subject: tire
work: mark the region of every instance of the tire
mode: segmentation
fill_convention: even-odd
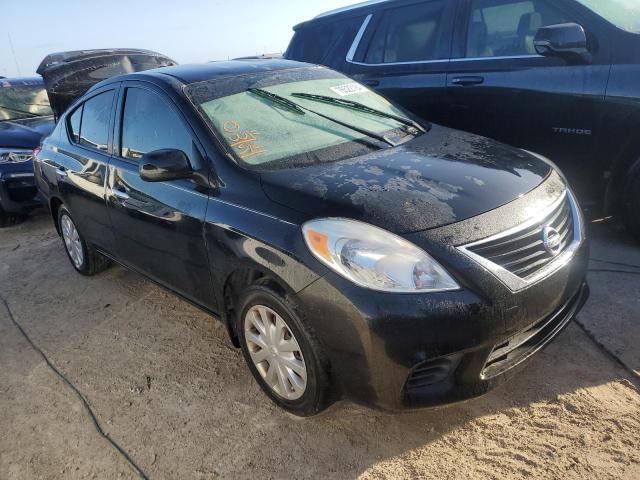
[[[640,159],[630,168],[624,191],[623,208],[622,214],[623,222],[627,230],[640,242]]]
[[[107,269],[110,265],[110,261],[87,244],[76,226],[74,221],[66,207],[63,205],[58,208],[58,224],[64,247],[68,257],[73,267],[81,274],[87,276],[92,276]]]
[[[26,215],[22,214],[9,213],[4,211],[0,207],[0,228],[2,228],[17,225],[21,223],[26,219]]]
[[[242,351],[247,364],[254,377],[264,392],[276,404],[293,415],[304,417],[316,415],[328,407],[330,403],[330,385],[327,366],[321,347],[290,304],[278,294],[266,286],[256,285],[248,288],[241,296],[238,301],[236,324]],[[263,320],[259,312],[260,308],[264,311],[268,319],[283,340],[278,345],[287,345],[286,351],[273,352],[265,349],[266,359],[256,364],[254,358],[259,360],[262,349],[256,341],[256,333],[263,339],[267,337],[255,327]],[[292,365],[294,359],[297,370],[282,367]],[[281,380],[283,376],[286,392],[282,393]],[[299,375],[301,362],[306,375]],[[300,389],[300,380],[304,380],[304,390]],[[285,328],[277,321],[277,315],[284,324]],[[269,377],[272,367],[276,372]],[[300,347],[298,352],[292,352],[296,347]],[[278,385],[275,389],[272,384]],[[298,386],[296,390],[294,383]]]

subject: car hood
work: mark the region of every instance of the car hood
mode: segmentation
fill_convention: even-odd
[[[43,59],[37,70],[44,80],[51,106],[57,119],[71,103],[85,93],[89,88],[103,80],[119,75],[168,66],[177,65],[174,61],[163,55],[152,51],[136,49],[98,49],[53,53]]]
[[[434,125],[429,132],[403,145],[351,159],[305,167],[263,172],[260,180],[266,195],[273,201],[314,217],[347,217],[367,222],[399,234],[415,232],[454,223],[492,210],[508,203],[527,193],[543,182],[552,169],[550,164],[529,153],[486,138]]]
[[[18,120],[10,120],[0,121],[0,148],[10,148],[33,149],[39,146],[42,138],[50,134],[55,125],[52,115]]]

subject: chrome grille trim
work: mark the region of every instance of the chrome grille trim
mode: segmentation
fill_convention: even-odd
[[[457,247],[458,250],[488,270],[511,290],[516,292],[540,281],[566,265],[574,256],[584,239],[584,227],[581,213],[573,193],[568,189],[546,209],[530,220],[511,229],[473,243]],[[560,254],[550,260],[546,258],[539,261],[534,265],[530,264],[522,272],[515,268],[513,272],[477,252],[480,248],[490,249],[502,244],[495,244],[504,238],[505,245],[532,237],[544,227],[557,221],[563,211],[565,202],[569,206],[571,215],[566,216],[572,220],[572,227],[567,228],[562,222],[558,225],[564,235],[561,239],[563,243]],[[534,248],[538,242],[542,243],[541,236],[538,241],[523,246],[521,252]],[[532,274],[521,276],[517,273],[525,274],[528,270],[534,270]],[[502,256],[507,256],[517,252],[517,250],[507,252]],[[513,267],[520,263],[516,261],[514,265],[506,265]],[[531,255],[536,258],[535,251]]]

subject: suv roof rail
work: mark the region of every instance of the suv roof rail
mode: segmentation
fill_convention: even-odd
[[[344,7],[325,12],[318,15],[313,19],[321,18],[329,16],[336,14],[345,12],[359,8],[387,2],[392,0],[370,0],[368,1],[362,2]]]

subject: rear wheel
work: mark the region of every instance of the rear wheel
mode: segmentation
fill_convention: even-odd
[[[264,392],[280,407],[297,416],[311,416],[319,413],[329,406],[329,382],[322,351],[318,343],[304,325],[292,307],[279,294],[264,286],[252,286],[247,289],[239,301],[237,324],[242,351],[249,368]]]
[[[84,275],[90,276],[100,272],[108,268],[110,264],[109,260],[97,252],[86,243],[66,207],[61,206],[58,211],[58,223],[62,239],[68,256],[74,268],[80,273]]]
[[[626,229],[640,242],[640,159],[631,167],[628,174],[624,192],[623,219]]]

